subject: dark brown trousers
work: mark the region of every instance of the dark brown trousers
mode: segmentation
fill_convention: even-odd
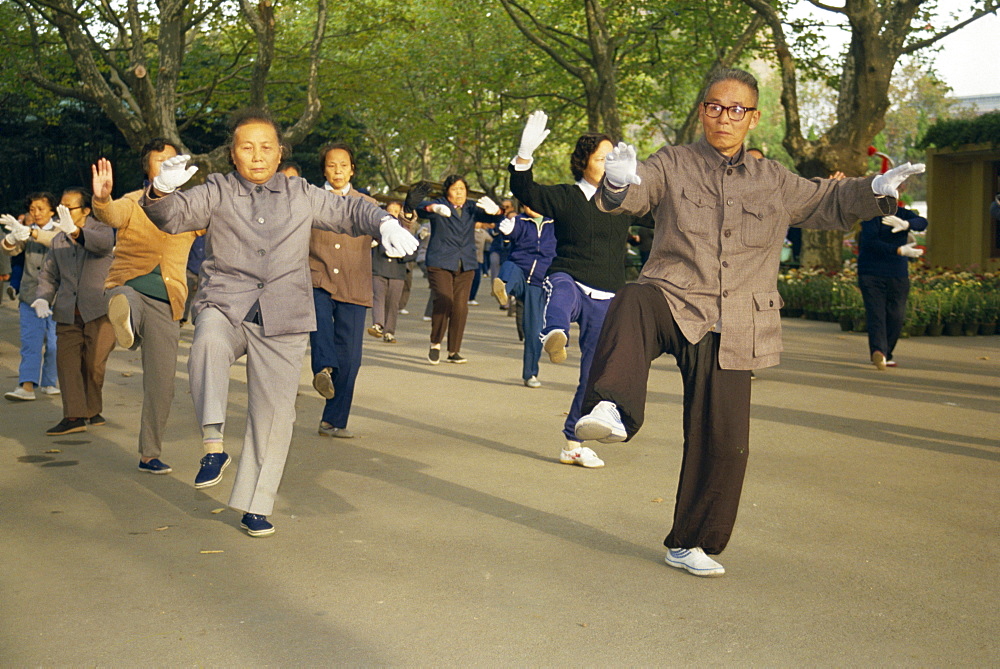
[[[56,324],[57,343],[56,360],[58,376],[62,393],[63,413],[66,418],[89,418],[103,411],[102,395],[107,359],[115,344],[114,331],[107,316],[102,316],[87,323],[83,322],[81,316],[77,312],[74,325]]]
[[[432,293],[433,304],[431,338],[431,344],[440,344],[446,332],[448,337],[447,348],[448,353],[458,353],[460,350],[468,313],[468,303],[471,286],[474,276],[474,271],[453,271],[435,267],[428,267],[428,277]]]
[[[673,527],[663,543],[669,548],[702,548],[709,554],[721,553],[729,541],[736,518],[748,456],[750,392],[750,372],[746,370],[723,370],[718,363],[719,335],[711,331],[698,343],[689,343],[676,324],[662,292],[650,284],[630,284],[619,291],[609,308],[591,368],[583,412],[588,414],[600,400],[613,401],[618,407],[630,440],[643,424],[650,363],[665,352],[674,355],[683,380],[683,457],[674,513]]]

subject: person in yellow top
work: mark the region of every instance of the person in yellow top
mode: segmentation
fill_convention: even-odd
[[[160,460],[162,440],[173,397],[180,324],[187,296],[186,263],[192,242],[202,231],[172,235],[159,230],[148,218],[137,202],[144,191],[136,190],[113,202],[110,198],[113,185],[112,164],[102,157],[93,168],[93,214],[99,220],[117,230],[115,257],[105,284],[109,316],[119,346],[131,350],[141,347],[144,395],[139,434],[139,470],[154,474],[169,474],[172,468]],[[150,141],[142,148],[141,161],[148,182],[156,177],[164,160],[177,155],[177,149],[167,140],[159,138]]]

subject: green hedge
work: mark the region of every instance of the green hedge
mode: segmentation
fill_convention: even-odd
[[[952,119],[939,121],[929,128],[924,136],[918,143],[918,148],[923,149],[930,147],[944,148],[948,147],[955,148],[970,144],[988,144],[995,147],[1000,145],[1000,112],[989,112],[972,119]]]

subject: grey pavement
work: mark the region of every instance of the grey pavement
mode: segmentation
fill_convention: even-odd
[[[998,598],[1000,465],[1000,337],[912,339],[899,343],[897,369],[879,373],[867,361],[865,338],[828,323],[786,320],[783,365],[759,372],[754,382],[750,462],[736,532],[720,559],[728,573],[721,579],[700,579],[664,565],[662,541],[669,528],[682,445],[680,381],[671,357],[653,364],[646,425],[630,444],[594,447],[608,465],[595,471],[559,464],[560,428],[576,382],[578,353],[560,367],[543,360],[540,390],[520,385],[520,349],[512,322],[489,299],[484,281],[480,306],[472,307],[463,351],[469,364],[429,366],[425,359],[429,326],[419,318],[427,290],[418,278],[408,316],[401,316],[395,346],[368,338],[350,426],[358,438],[338,441],[316,435],[321,405],[304,360],[292,446],[269,538],[251,539],[239,527],[240,514],[226,507],[235,469],[216,487],[198,491],[192,485],[202,451],[187,387],[186,361],[192,328],[184,328],[174,405],[163,456],[175,473],[156,477],[136,470],[141,378],[138,352],[112,352],[105,387],[106,426],[59,438],[43,435],[62,416],[58,398],[0,405],[0,663],[4,666],[139,665],[679,666],[697,663],[731,666],[997,666],[1000,661]],[[14,389],[18,359],[16,309],[8,300],[0,308],[0,368],[5,390]],[[232,381],[226,449],[239,458],[246,407],[244,368],[235,366]]]

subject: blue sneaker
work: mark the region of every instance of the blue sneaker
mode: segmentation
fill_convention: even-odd
[[[153,474],[168,474],[172,472],[172,468],[155,457],[148,462],[143,462],[140,460],[138,467],[139,470]]]
[[[225,453],[209,453],[204,456],[200,462],[201,467],[195,479],[194,487],[198,489],[214,486],[221,481],[223,472],[230,463],[231,459],[229,455]]]
[[[242,518],[241,525],[247,532],[250,536],[255,537],[266,536],[274,533],[275,529],[271,523],[267,521],[266,516],[256,514],[246,513]]]

